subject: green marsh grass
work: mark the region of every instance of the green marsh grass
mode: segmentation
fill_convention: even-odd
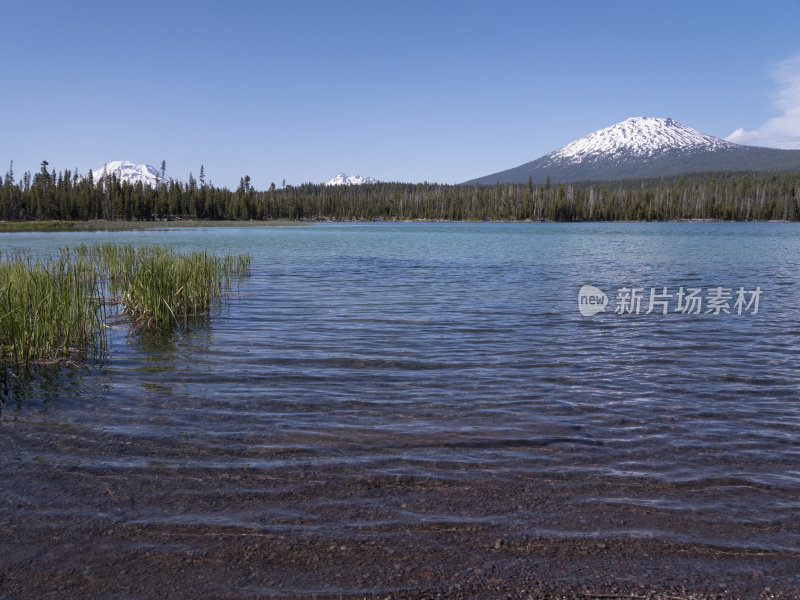
[[[228,255],[221,257],[204,252],[181,254],[163,246],[139,246],[108,244],[63,248],[57,255],[34,259],[20,254],[0,255],[0,364],[28,368],[32,365],[99,355],[107,351],[107,321],[113,307],[121,307],[122,313],[134,327],[143,330],[168,330],[206,312],[230,291],[232,282],[250,274],[250,255]]]
[[[102,268],[111,296],[119,301],[136,326],[145,329],[166,329],[204,313],[226,293],[230,291],[232,281],[249,274],[250,260],[249,255],[228,255],[221,257],[203,252],[179,254],[168,248],[156,246],[135,247],[104,244],[100,246],[78,248],[77,253],[83,253]]]
[[[281,220],[263,221],[235,221],[225,220],[215,221],[186,219],[188,220],[160,221],[0,221],[0,233],[45,232],[96,231],[160,230],[177,228],[240,227],[289,226],[306,226],[302,222]]]
[[[18,254],[0,258],[0,359],[18,365],[56,361],[86,354],[103,352],[106,347],[103,320],[105,309],[100,290],[99,274],[87,262],[70,260],[63,251],[57,258],[35,259]]]
[[[0,233],[10,233],[36,231],[47,232],[74,231],[79,228],[79,223],[72,221],[0,221]]]

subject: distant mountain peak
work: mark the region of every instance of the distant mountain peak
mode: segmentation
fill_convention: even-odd
[[[166,176],[162,178],[161,172],[151,165],[145,164],[134,163],[130,161],[112,161],[102,166],[100,169],[92,170],[92,174],[95,181],[105,174],[110,176],[115,175],[122,182],[128,182],[134,184],[140,182],[146,185],[157,187],[163,180],[166,184],[172,179]]]
[[[338,173],[335,177],[325,182],[323,185],[328,186],[351,185],[374,184],[379,182],[377,180],[370,177],[363,177],[359,175],[348,176],[344,173]]]

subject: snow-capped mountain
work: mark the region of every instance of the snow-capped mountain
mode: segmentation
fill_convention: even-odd
[[[344,173],[339,173],[333,178],[325,182],[323,185],[329,186],[348,185],[357,185],[378,183],[377,180],[370,177],[363,177],[359,175],[348,176]]]
[[[105,174],[108,175],[115,175],[122,182],[129,182],[133,184],[140,182],[146,185],[155,187],[159,185],[162,180],[161,172],[151,165],[134,163],[129,161],[113,161],[106,164],[102,168],[92,170],[93,179],[96,181]],[[172,180],[168,176],[163,178],[165,183],[169,183]]]
[[[553,182],[655,177],[697,172],[727,171],[787,170],[800,168],[800,152],[738,145],[700,132],[670,118],[634,117],[595,132],[572,142],[536,160],[511,169],[466,182],[487,184],[502,183],[526,183],[530,177],[534,183],[543,183],[549,175]]]
[[[573,164],[602,159],[612,155],[619,156],[623,155],[644,157],[678,149],[691,150],[699,149],[712,150],[735,147],[735,144],[700,132],[668,118],[634,117],[607,128],[599,130],[575,141],[549,154],[545,157],[552,162],[565,161]]]

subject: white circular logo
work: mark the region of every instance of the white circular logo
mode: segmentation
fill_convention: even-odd
[[[603,312],[608,304],[608,297],[603,291],[596,287],[591,285],[585,285],[580,288],[578,296],[578,306],[580,313],[584,316],[592,316],[600,312]]]

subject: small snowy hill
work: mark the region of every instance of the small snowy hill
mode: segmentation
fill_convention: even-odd
[[[162,179],[161,172],[151,165],[134,163],[129,161],[113,161],[106,164],[101,168],[92,170],[93,179],[96,181],[105,174],[108,175],[115,175],[122,182],[129,182],[134,184],[139,182],[154,187],[158,186]],[[164,177],[164,182],[169,183],[172,178]]]
[[[378,181],[370,177],[363,177],[359,175],[348,176],[344,173],[339,173],[333,178],[325,182],[323,185],[329,186],[350,185],[357,185],[378,183]]]

